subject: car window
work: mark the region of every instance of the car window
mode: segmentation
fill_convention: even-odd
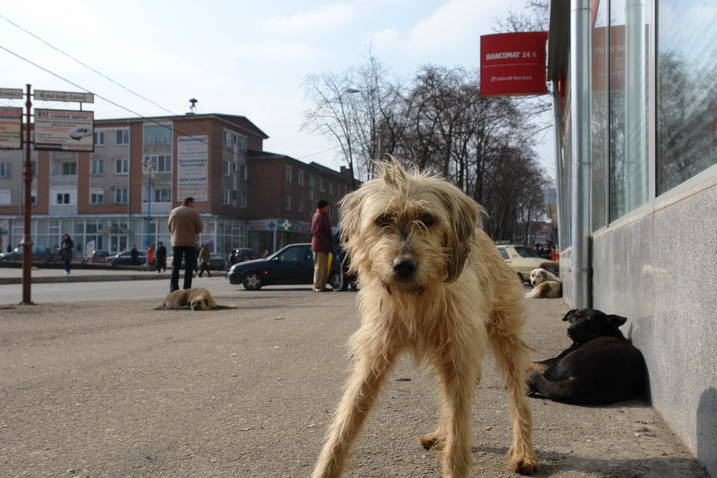
[[[522,257],[529,258],[542,258],[531,248],[530,248],[522,246],[523,247],[516,247],[514,248],[517,253]]]
[[[299,247],[292,247],[282,252],[278,257],[280,262],[297,262],[302,261],[303,257],[302,256],[303,248]]]
[[[498,250],[501,256],[505,259],[509,259],[509,257],[508,252],[503,248],[498,249]]]

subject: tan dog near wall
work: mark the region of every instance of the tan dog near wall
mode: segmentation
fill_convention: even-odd
[[[505,264],[493,243],[480,227],[481,207],[457,188],[438,178],[403,169],[395,159],[388,163],[377,163],[378,177],[362,185],[360,189],[346,196],[341,205],[341,220],[352,272],[358,272],[361,326],[349,341],[354,360],[353,369],[313,474],[312,478],[336,478],[342,474],[350,447],[376,398],[380,388],[399,354],[407,352],[433,368],[439,380],[441,408],[439,422],[435,431],[421,437],[420,441],[425,448],[441,449],[443,477],[466,478],[473,461],[471,450],[471,407],[485,351],[491,346],[504,379],[513,417],[512,443],[508,453],[509,469],[526,474],[536,471],[538,464],[532,441],[532,418],[526,396],[525,371],[528,364],[528,348],[521,337],[524,320],[523,291],[515,275]]]
[[[536,268],[531,271],[530,276],[530,283],[533,289],[526,294],[525,298],[558,298],[562,296],[562,285],[558,277],[543,268]]]

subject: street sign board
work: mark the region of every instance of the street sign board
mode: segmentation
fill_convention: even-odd
[[[22,149],[22,108],[16,107],[2,107],[0,110],[0,149]]]
[[[35,136],[34,149],[39,150],[80,151],[94,151],[94,146],[93,124],[94,112],[86,111],[43,109],[35,109]]]
[[[90,103],[94,103],[94,93],[69,92],[46,90],[36,90],[34,92],[34,99],[40,101],[56,101],[71,102]]]
[[[546,80],[546,50],[547,32],[521,32],[517,33],[494,34],[481,36],[480,47],[480,95],[484,97],[503,96],[539,95],[547,93]]]
[[[0,88],[0,98],[9,99],[23,99],[23,90],[19,88]]]

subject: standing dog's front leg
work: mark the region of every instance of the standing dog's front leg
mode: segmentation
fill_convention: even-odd
[[[334,420],[328,431],[328,437],[311,478],[336,478],[340,476],[344,467],[349,448],[357,434],[377,396],[381,386],[392,364],[394,356],[394,352],[380,354],[376,351],[381,349],[386,350],[382,347],[372,347],[368,342],[359,343],[359,348],[353,372],[347,384],[346,390],[337,410]],[[357,338],[362,336],[359,330]]]

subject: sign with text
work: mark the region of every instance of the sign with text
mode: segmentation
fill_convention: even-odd
[[[94,94],[90,93],[72,92],[45,90],[34,90],[34,99],[40,101],[54,101],[71,102],[90,103],[94,103]]]
[[[547,32],[525,32],[488,35],[481,36],[480,71],[480,96],[515,96],[538,95],[547,93],[546,82],[546,50]]]
[[[0,98],[11,99],[23,99],[23,90],[18,88],[0,88]]]
[[[208,135],[202,136],[179,136],[177,139],[177,200],[181,201],[188,197],[192,197],[197,201],[208,201]]]
[[[2,107],[0,110],[0,149],[22,149],[22,108],[16,107]]]
[[[35,109],[35,134],[34,149],[39,150],[47,150],[92,152],[94,148],[93,126],[94,112],[83,111],[65,110]]]

